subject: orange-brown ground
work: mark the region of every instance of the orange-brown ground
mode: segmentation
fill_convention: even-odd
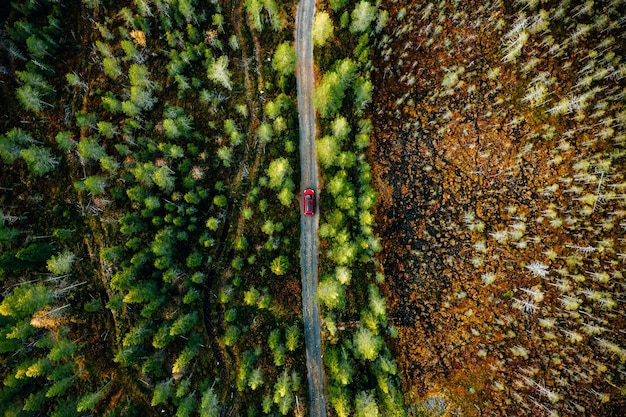
[[[564,47],[564,53],[555,57],[541,41],[546,33],[533,33],[516,62],[502,62],[504,46],[522,4],[502,6],[499,2],[404,2],[386,4],[390,19],[376,62],[373,148],[371,152],[379,198],[377,222],[384,249],[380,258],[385,271],[390,320],[400,332],[394,348],[400,362],[409,401],[415,403],[434,397],[445,397],[450,411],[465,415],[550,415],[623,415],[626,409],[623,354],[601,347],[600,337],[624,348],[624,226],[623,200],[604,190],[624,188],[624,126],[614,126],[613,136],[597,133],[623,111],[623,102],[607,94],[579,112],[582,116],[559,115],[548,110],[563,97],[571,95],[584,62],[582,45]],[[543,72],[554,78],[547,103],[531,106],[526,96],[534,78]],[[557,42],[576,25],[577,21],[549,26]],[[621,91],[623,80],[597,79],[602,91]],[[608,30],[589,37],[590,48],[612,33]],[[537,15],[541,7],[552,13],[557,4],[526,8],[529,16]],[[614,49],[624,51],[624,39],[618,37]],[[532,266],[539,264],[549,269],[546,275]],[[589,327],[595,324],[605,329],[595,333]],[[589,160],[587,169],[576,163]],[[603,9],[613,19],[617,12]],[[566,303],[579,300],[579,306]]]

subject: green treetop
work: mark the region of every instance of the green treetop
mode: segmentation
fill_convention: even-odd
[[[314,23],[313,22],[312,34],[314,45],[319,46],[323,46],[328,40],[332,38],[334,30],[334,26],[331,18],[327,11],[322,11],[317,13],[316,12]]]
[[[361,33],[370,30],[370,24],[376,19],[377,15],[377,10],[376,6],[372,6],[368,1],[363,0],[358,3],[352,12],[351,17],[352,21],[350,25],[350,31],[354,33]]]
[[[21,156],[27,164],[30,173],[36,176],[43,176],[51,171],[59,164],[59,160],[51,154],[51,152],[46,148],[36,146],[32,146],[21,151]]]
[[[286,41],[277,46],[275,51],[272,62],[272,67],[278,72],[282,75],[292,75],[295,69],[296,57],[295,49],[290,42]]]
[[[229,60],[227,56],[223,55],[210,65],[207,71],[207,77],[212,81],[216,83],[221,85],[229,90],[233,89],[232,88],[231,81],[231,73],[228,69]]]

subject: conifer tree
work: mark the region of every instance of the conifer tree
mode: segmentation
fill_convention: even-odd
[[[280,75],[292,75],[295,69],[296,57],[295,49],[290,42],[286,41],[277,46],[273,56],[272,65],[273,69],[277,71]]]
[[[47,269],[55,275],[59,276],[64,275],[70,272],[72,268],[73,264],[76,260],[76,255],[68,250],[65,251],[57,255],[50,258],[47,262]]]
[[[368,361],[373,361],[377,356],[379,351],[382,346],[382,340],[379,336],[375,334],[369,329],[362,327],[355,332],[353,340],[356,356],[364,359]]]
[[[227,55],[223,55],[210,65],[207,71],[207,77],[212,81],[216,83],[221,85],[230,91],[232,89],[231,80],[231,73],[228,68],[229,62]]]
[[[21,156],[27,164],[30,173],[36,176],[42,176],[52,171],[59,164],[59,160],[55,157],[52,154],[47,148],[36,146],[32,146],[21,151]]]
[[[351,14],[351,18],[350,31],[354,33],[361,33],[370,30],[370,26],[372,22],[376,19],[377,15],[377,10],[376,6],[372,6],[368,1],[362,0],[356,5]]]
[[[331,18],[327,11],[321,11],[316,13],[312,31],[313,43],[317,46],[323,46],[327,41],[332,39],[334,30],[334,26]]]

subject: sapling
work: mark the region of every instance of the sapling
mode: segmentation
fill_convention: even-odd
[[[490,233],[490,236],[495,239],[498,243],[503,244],[507,242],[509,237],[509,232],[505,229],[501,230],[498,230],[494,232]]]
[[[613,310],[617,305],[617,303],[612,297],[609,293],[603,293],[602,297],[597,301],[598,306],[602,309],[605,310]]]
[[[476,242],[472,246],[476,252],[487,253],[487,245],[484,240],[480,240]]]
[[[586,271],[589,276],[594,280],[601,283],[607,283],[609,282],[611,277],[610,276],[606,271],[598,272]]]
[[[533,261],[526,265],[525,264],[525,268],[531,272],[534,276],[538,276],[544,278],[548,276],[549,272],[549,268],[548,266],[537,261]]]
[[[566,295],[559,298],[561,302],[561,304],[565,310],[572,311],[578,310],[579,307],[582,302],[582,300],[572,295]]]
[[[527,314],[533,314],[537,312],[538,311],[538,307],[537,306],[533,301],[529,300],[525,300],[519,299],[514,297],[513,299],[514,303],[513,302],[513,307]]]
[[[551,331],[545,331],[543,332],[544,336],[544,339],[547,340],[554,340],[557,338],[555,333]]]
[[[583,336],[575,331],[571,331],[566,329],[561,329],[561,330],[568,338],[571,343],[578,343],[582,341],[583,340]]]
[[[551,115],[555,116],[567,114],[572,112],[573,108],[572,102],[568,97],[564,97],[553,107],[546,111]]]
[[[529,353],[527,349],[520,345],[516,345],[510,348],[510,349],[513,355],[517,357],[518,356],[520,356],[524,358],[524,359],[528,359],[528,353]]]
[[[527,28],[530,22],[530,19],[526,17],[526,13],[521,13],[519,17],[518,17],[511,30],[506,34],[506,38],[512,39],[510,38],[512,38]]]
[[[496,278],[497,278],[496,274],[492,272],[488,272],[481,275],[481,280],[483,281],[484,285],[489,285],[495,282]]]
[[[561,278],[559,279],[558,279],[556,283],[549,283],[549,285],[551,285],[557,288],[561,293],[565,293],[570,291],[572,290],[571,283],[567,280]]]
[[[575,44],[579,42],[580,38],[585,38],[589,33],[592,27],[591,25],[587,24],[578,24],[575,31],[571,33],[568,39],[573,44]]]
[[[605,393],[599,392],[594,389],[587,389],[587,391],[594,394],[598,399],[601,403],[606,403],[610,401],[610,395],[607,393]]]
[[[583,246],[569,245],[569,244],[565,246],[567,247],[576,250],[582,254],[587,255],[592,253],[596,251],[597,250],[595,247],[591,246]]]
[[[584,332],[590,336],[594,335],[598,335],[604,332],[609,331],[609,329],[592,323],[586,323],[586,322],[582,324],[582,328],[583,332]]]
[[[519,375],[527,386],[536,388],[542,396],[546,396],[550,402],[555,403],[560,400],[560,396],[556,392],[552,391],[540,383],[533,380],[529,378],[524,375]],[[542,404],[537,403],[533,400],[535,404],[545,408]]]
[[[544,292],[538,287],[540,286],[535,286],[531,288],[521,288],[519,289],[528,295],[532,298],[534,302],[539,302],[543,301],[544,297]]]

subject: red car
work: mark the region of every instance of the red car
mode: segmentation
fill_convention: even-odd
[[[304,216],[312,216],[314,215],[315,207],[315,194],[314,190],[310,189],[306,189],[303,193]]]

